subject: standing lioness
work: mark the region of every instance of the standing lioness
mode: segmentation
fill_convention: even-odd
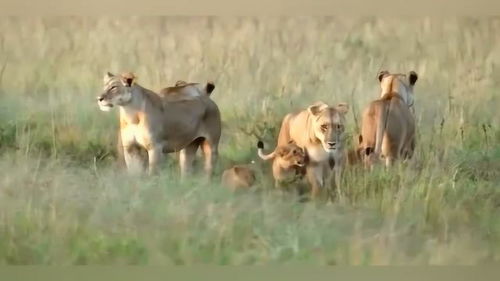
[[[329,185],[333,176],[332,167],[335,172],[335,183],[338,194],[340,195],[340,178],[344,162],[344,131],[345,115],[348,111],[348,107],[346,103],[341,103],[334,107],[330,106],[323,102],[317,102],[306,109],[296,113],[286,115],[283,120],[278,139],[277,147],[285,146],[292,141],[306,152],[309,161],[306,167],[306,175],[308,180],[311,185],[311,193],[312,197],[317,197],[321,189]]]
[[[413,153],[415,145],[415,119],[413,113],[413,105],[414,101],[413,92],[413,88],[418,78],[417,74],[413,70],[408,74],[391,74],[387,71],[381,71],[378,76],[381,88],[381,98],[370,103],[363,113],[361,131],[358,149],[366,166],[370,166],[380,158],[384,158],[386,166],[391,165],[394,160],[403,157],[411,157]]]
[[[185,176],[187,171],[192,167],[193,160],[200,145],[205,156],[205,171],[209,177],[218,154],[218,145],[221,133],[221,123],[219,110],[216,104],[207,96],[215,87],[212,82],[204,86],[194,83],[179,86],[169,89],[169,94],[161,96],[152,91],[142,87],[135,82],[135,76],[130,73],[125,73],[118,77],[108,72],[104,77],[104,91],[98,98],[98,104],[101,110],[108,111],[115,106],[120,106],[120,133],[126,165],[129,171],[134,171],[141,168],[142,159],[137,153],[137,147],[141,147],[148,151],[149,174],[156,169],[165,152],[180,151],[180,158],[181,176]]]

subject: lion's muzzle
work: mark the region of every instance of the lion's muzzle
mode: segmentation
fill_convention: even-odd
[[[113,106],[113,104],[108,102],[105,98],[105,96],[103,95],[97,97],[97,102],[100,109],[100,110],[105,111],[110,111],[110,110]]]
[[[331,150],[337,149],[336,148],[336,142],[327,142],[327,148]]]

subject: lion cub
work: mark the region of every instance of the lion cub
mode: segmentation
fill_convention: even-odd
[[[259,157],[264,160],[268,160],[273,159],[272,171],[275,182],[275,187],[282,187],[288,184],[293,183],[302,178],[305,174],[305,167],[307,159],[307,156],[304,150],[298,146],[292,141],[285,145],[279,146],[271,153],[266,155],[263,153],[264,145],[262,141],[259,141],[257,145]]]
[[[247,166],[243,165],[237,165],[225,170],[222,175],[222,185],[223,185],[229,188],[233,191],[245,189],[252,187],[256,179],[255,174],[253,170]]]

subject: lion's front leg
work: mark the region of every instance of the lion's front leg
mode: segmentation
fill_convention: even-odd
[[[336,165],[334,168],[334,187],[336,190],[338,198],[340,199],[342,198],[341,181],[343,167],[340,165]]]
[[[144,160],[141,156],[140,152],[140,148],[137,145],[133,144],[128,144],[130,145],[125,145],[123,146],[123,150],[125,162],[127,169],[130,174],[139,174],[143,172],[144,166]]]
[[[333,169],[333,173],[332,173],[334,178],[333,183],[334,183],[334,187],[336,190],[338,198],[341,199],[342,197],[341,182],[343,170],[345,159],[343,156],[338,156],[340,157],[335,157],[335,165]]]
[[[148,149],[148,157],[149,161],[148,170],[148,174],[151,175],[155,173],[158,169],[159,165],[160,165],[163,158],[163,145],[156,145]]]
[[[325,183],[325,188],[327,192],[328,200],[333,201],[335,196],[334,194],[336,191],[336,198],[342,199],[341,181],[343,168],[345,160],[344,152],[341,153],[337,152],[329,157],[334,157],[329,160],[328,165],[325,165],[324,169],[325,179],[326,185]],[[330,161],[333,160],[333,163]]]
[[[324,188],[323,169],[322,170],[323,167],[318,164],[311,164],[307,166],[306,172],[306,176],[310,184],[311,188],[311,198],[315,199],[316,198],[320,195],[321,189]]]

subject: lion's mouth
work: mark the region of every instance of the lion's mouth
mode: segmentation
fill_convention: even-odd
[[[323,143],[324,150],[328,152],[328,151],[332,152],[330,151],[334,151],[336,150],[338,146],[336,142],[332,143]]]
[[[100,109],[103,111],[110,111],[113,106],[113,104],[107,103],[103,103],[99,102],[98,104]]]

